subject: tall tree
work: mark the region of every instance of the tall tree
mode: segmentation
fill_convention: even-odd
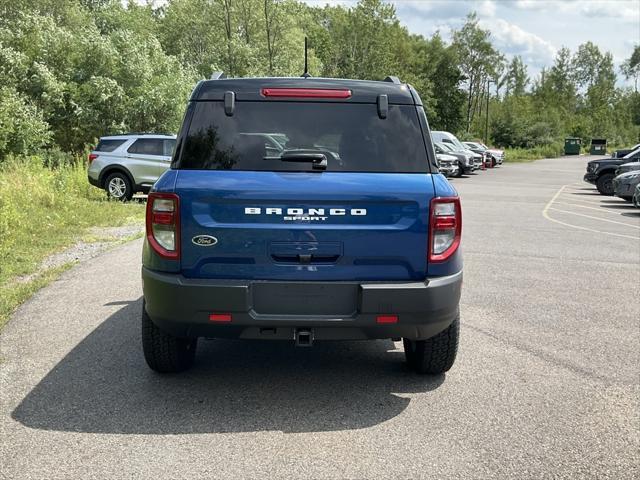
[[[453,46],[456,50],[461,72],[466,77],[465,81],[467,92],[466,121],[466,131],[469,132],[479,100],[483,94],[487,80],[495,76],[494,65],[499,58],[499,54],[492,45],[489,31],[481,28],[478,23],[478,18],[475,12],[469,14],[463,27],[453,33]]]
[[[520,56],[515,56],[509,64],[506,74],[506,82],[507,94],[513,94],[511,95],[521,96],[525,94],[526,88],[530,81],[527,71],[527,67]]]
[[[636,45],[629,59],[625,60],[621,67],[621,71],[626,79],[634,78],[634,91],[638,93],[638,80],[640,77],[640,45]]]

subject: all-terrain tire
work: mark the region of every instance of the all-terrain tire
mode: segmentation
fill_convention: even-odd
[[[613,173],[607,173],[602,175],[597,179],[596,186],[598,191],[603,195],[611,196],[614,194],[613,181],[615,176]]]
[[[142,342],[144,357],[149,367],[153,370],[160,373],[175,373],[183,371],[192,366],[194,362],[197,343],[197,338],[192,339],[188,338],[178,338],[162,330],[154,324],[146,312],[145,306],[143,304],[142,313]]]
[[[425,340],[412,340],[405,338],[403,340],[405,354],[407,362],[417,373],[434,375],[441,374],[449,370],[454,364],[457,353],[459,338],[459,312],[455,319],[448,328],[433,337]]]

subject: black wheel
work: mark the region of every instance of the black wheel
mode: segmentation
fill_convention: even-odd
[[[613,180],[615,175],[611,173],[607,173],[602,175],[597,179],[596,186],[598,191],[603,195],[612,196],[614,193]]]
[[[425,340],[412,340],[405,338],[403,340],[405,354],[407,362],[417,373],[434,375],[443,373],[447,371],[453,366],[457,353],[459,338],[459,313],[449,327],[435,336]]]
[[[456,173],[455,177],[458,178],[462,177],[464,172],[463,173],[463,168],[461,164],[459,164],[459,168],[457,174]]]
[[[131,199],[133,195],[133,190],[130,179],[124,173],[118,172],[114,172],[107,177],[105,183],[105,189],[110,198],[122,201],[127,201]]]
[[[142,342],[144,357],[149,367],[153,370],[160,373],[175,373],[183,371],[193,366],[197,344],[197,338],[191,339],[179,338],[171,335],[157,327],[149,317],[143,304],[142,315]]]
[[[491,157],[491,160],[492,168],[496,167],[497,163],[496,159],[493,157]]]

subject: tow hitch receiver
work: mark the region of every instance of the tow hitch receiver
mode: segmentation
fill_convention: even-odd
[[[314,338],[313,335],[313,331],[309,329],[296,329],[294,337],[295,339],[295,345],[298,347],[309,347],[313,346],[313,342]]]

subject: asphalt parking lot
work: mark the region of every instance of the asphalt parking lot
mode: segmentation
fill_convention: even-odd
[[[139,346],[140,278],[140,241],[133,242],[76,267],[20,308],[0,337],[0,416],[2,477],[12,478],[638,478],[640,466],[640,212],[618,198],[600,196],[592,186],[581,181],[588,158],[574,157],[523,164],[512,164],[453,181],[463,200],[465,275],[462,304],[462,335],[458,361],[448,374],[434,378],[417,376],[405,367],[401,343],[383,342],[319,344],[308,350],[284,344],[231,341],[203,341],[195,368],[184,375],[160,377],[146,368]]]

